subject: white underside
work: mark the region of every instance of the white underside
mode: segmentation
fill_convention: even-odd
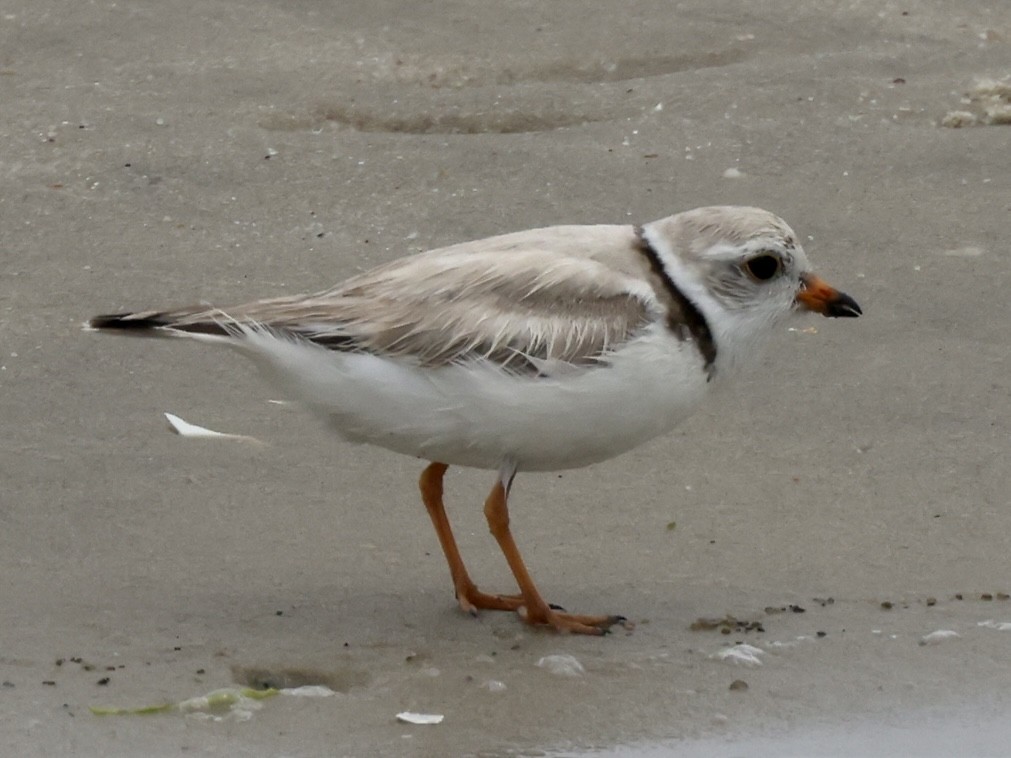
[[[670,430],[695,410],[708,387],[700,358],[693,344],[680,342],[661,325],[655,325],[643,336],[625,345],[599,366],[569,369],[552,377],[510,376],[489,363],[423,368],[368,354],[341,353],[256,330],[226,341],[253,359],[275,386],[307,405],[348,441],[374,444],[396,452],[454,465],[491,469],[514,465],[520,470],[545,471],[579,467],[611,458]]]

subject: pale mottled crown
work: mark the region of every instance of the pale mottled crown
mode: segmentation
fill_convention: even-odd
[[[775,214],[760,208],[741,206],[710,206],[687,211],[650,224],[666,236],[685,262],[711,254],[721,244],[736,247],[738,253],[753,247],[757,249],[764,241],[775,245],[786,253],[801,249],[794,232],[786,222]]]

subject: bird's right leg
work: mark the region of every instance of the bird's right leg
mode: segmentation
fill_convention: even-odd
[[[449,465],[433,461],[423,472],[419,482],[422,498],[433,524],[449,567],[455,590],[456,597],[462,610],[476,617],[478,609],[516,611],[524,602],[522,596],[494,595],[481,592],[470,578],[458,549],[443,503],[443,477]]]

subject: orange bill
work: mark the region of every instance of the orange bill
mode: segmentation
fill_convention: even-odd
[[[821,314],[828,317],[857,317],[862,315],[862,310],[855,300],[848,295],[834,288],[818,276],[807,272],[801,278],[803,286],[795,299],[801,308]]]

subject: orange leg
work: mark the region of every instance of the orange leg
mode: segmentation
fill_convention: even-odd
[[[493,595],[481,592],[470,578],[458,549],[443,503],[443,478],[448,466],[442,463],[433,462],[425,469],[420,478],[419,485],[423,500],[434,526],[449,567],[455,590],[456,597],[462,610],[476,617],[478,609],[515,611],[525,602],[522,596]]]
[[[506,488],[501,480],[495,484],[486,502],[484,511],[491,531],[499,545],[521,590],[522,602],[521,616],[526,623],[533,625],[547,625],[560,632],[600,635],[607,633],[611,626],[626,621],[622,616],[593,616],[569,614],[555,609],[543,600],[526,567],[509,529],[509,517]]]

